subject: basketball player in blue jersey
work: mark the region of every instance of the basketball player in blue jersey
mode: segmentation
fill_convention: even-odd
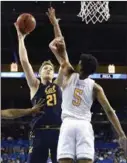
[[[116,131],[119,137],[119,143],[124,150],[126,154],[127,150],[127,139],[115,112],[109,103],[104,92],[102,87],[93,80],[89,78],[89,75],[93,74],[96,70],[98,63],[96,58],[91,55],[83,54],[81,55],[79,63],[80,69],[79,73],[76,73],[73,68],[68,59],[67,54],[65,43],[63,37],[58,37],[51,42],[49,46],[52,52],[53,52],[62,68],[63,73],[64,77],[64,81],[62,84],[63,91],[62,94],[62,119],[63,121],[61,126],[59,139],[58,144],[57,158],[60,163],[72,163],[75,159],[79,163],[93,163],[94,157],[94,138],[93,129],[91,123],[91,107],[94,100],[96,98],[102,106],[109,120],[112,124]],[[50,16],[53,20],[56,19],[54,14]]]
[[[15,25],[17,32],[19,44],[19,56],[21,63],[22,66],[25,73],[27,82],[30,89],[30,93],[32,104],[35,105],[37,101],[41,98],[46,99],[46,104],[44,110],[43,108],[44,114],[41,114],[34,117],[31,124],[32,131],[30,135],[30,148],[29,152],[28,163],[46,163],[48,156],[48,152],[50,148],[52,163],[56,163],[57,161],[56,157],[57,145],[59,133],[59,128],[61,124],[61,105],[62,99],[61,88],[59,87],[62,80],[62,75],[60,72],[57,78],[53,83],[52,80],[54,76],[54,67],[51,61],[44,61],[41,66],[39,70],[41,81],[35,77],[32,67],[29,61],[26,48],[24,43],[25,35],[21,34],[19,30],[17,25],[15,23]],[[55,29],[55,37],[57,37],[61,36],[61,33],[59,33],[59,30],[56,25]]]

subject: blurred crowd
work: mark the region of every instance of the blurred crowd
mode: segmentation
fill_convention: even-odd
[[[125,158],[122,150],[118,148],[114,148],[116,149],[96,149],[95,159],[95,163],[127,163],[127,160]]]
[[[12,120],[4,124],[4,121],[2,121],[2,126],[1,131],[2,129],[1,136],[1,163],[26,163],[27,161],[28,154],[29,150],[29,136],[30,128],[29,123],[25,124],[23,124],[23,121],[19,123],[18,124],[16,119],[15,123],[11,124]],[[127,163],[127,161],[124,156],[123,152],[119,147],[117,143],[117,138],[112,129],[110,125],[106,124],[105,125],[99,124],[100,125],[96,124],[98,125],[94,125],[95,145],[96,152],[95,155],[95,162],[93,163]],[[47,163],[51,163],[50,154],[50,150],[49,153],[49,157],[47,161]]]
[[[28,140],[24,140],[20,138],[21,139],[15,140],[14,141],[13,137],[7,137],[5,140],[5,137],[3,137],[1,143],[1,163],[25,163],[27,162],[27,158],[29,149],[29,142]],[[100,148],[96,148],[95,161],[95,163],[127,163],[126,159],[125,158],[122,150],[121,150],[117,145],[115,149],[113,145],[116,142],[108,143],[109,148],[107,148],[104,146],[102,146],[106,143],[102,142],[100,142],[95,145],[99,147]],[[50,151],[49,154],[49,160],[48,158],[47,163],[51,163],[50,155]],[[99,145],[98,144],[101,144],[101,146]]]

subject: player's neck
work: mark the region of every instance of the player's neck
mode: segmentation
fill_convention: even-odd
[[[52,83],[52,80],[46,79],[41,79],[41,83],[45,85],[48,83]]]
[[[83,80],[87,78],[89,76],[87,75],[82,72],[80,72],[79,77],[80,80]]]

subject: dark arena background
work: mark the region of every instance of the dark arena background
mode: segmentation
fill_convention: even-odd
[[[26,39],[25,41],[28,52],[29,59],[35,72],[38,72],[41,63],[45,60],[50,60],[54,63],[56,75],[58,70],[59,64],[50,50],[48,46],[50,42],[54,37],[53,29],[45,13],[51,4],[56,10],[56,16],[61,19],[60,24],[61,29],[66,42],[69,59],[72,64],[76,69],[78,63],[80,54],[83,53],[93,54],[99,61],[99,66],[96,73],[91,77],[102,86],[111,104],[119,118],[126,135],[127,135],[127,1],[109,2],[110,15],[111,15],[107,22],[92,24],[93,23],[87,24],[80,19],[77,15],[80,10],[80,2],[76,1],[72,2],[65,1],[49,2],[36,1],[30,2],[16,2],[1,2],[1,72],[1,87],[2,109],[17,108],[28,108],[32,107],[30,99],[29,91],[20,62],[18,52],[18,42],[15,28],[13,24],[21,13],[31,13],[35,18],[37,23],[36,28]],[[28,148],[29,144],[28,140],[29,136],[31,116],[27,116],[21,118],[9,120],[2,119],[1,124],[1,163],[25,163],[27,159]],[[95,101],[92,107],[92,121],[95,137],[95,146],[96,150],[95,161],[97,163],[111,163],[115,162],[122,163],[127,163],[122,151],[117,144],[117,135],[114,131],[99,103]],[[17,63],[18,68],[18,72],[11,72],[16,70],[10,70],[11,63]],[[112,72],[112,68],[108,65],[112,65],[116,72]],[[49,156],[48,163],[51,162],[50,155],[50,149],[49,151]],[[51,134],[51,139],[54,137]]]

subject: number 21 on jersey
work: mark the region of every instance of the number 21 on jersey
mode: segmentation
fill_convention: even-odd
[[[47,95],[47,106],[53,106],[57,104],[57,100],[55,92],[54,94]]]
[[[73,95],[75,99],[75,100],[72,101],[72,104],[75,106],[79,106],[81,103],[81,96],[80,98],[81,94],[82,96],[83,90],[76,88],[75,87],[74,94],[75,95]]]

